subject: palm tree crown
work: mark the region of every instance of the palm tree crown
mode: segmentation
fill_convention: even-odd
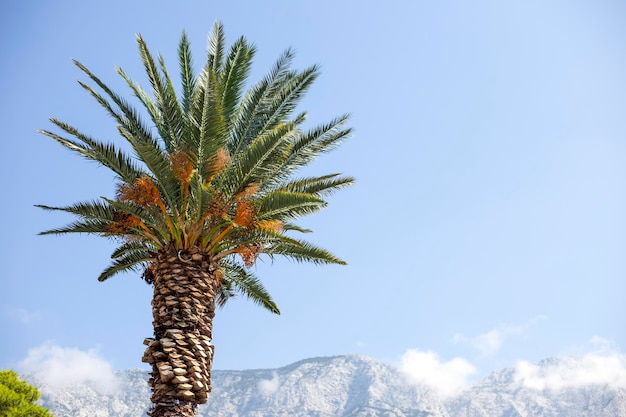
[[[94,84],[78,83],[114,118],[119,133],[132,149],[132,155],[113,144],[102,142],[57,119],[50,119],[62,132],[40,131],[69,149],[112,170],[117,178],[117,191],[114,197],[78,203],[64,207],[38,206],[48,210],[61,210],[78,216],[76,221],[63,227],[47,230],[41,234],[87,233],[117,239],[121,245],[112,253],[113,263],[98,276],[101,282],[122,271],[143,271],[143,278],[153,283],[155,255],[168,247],[180,255],[190,248],[197,248],[219,267],[215,273],[221,281],[215,302],[221,306],[233,295],[240,293],[277,314],[279,310],[250,268],[260,254],[285,256],[300,261],[344,264],[342,260],[325,250],[303,240],[288,236],[288,232],[308,232],[294,223],[299,217],[313,213],[326,206],[325,196],[353,183],[353,178],[336,174],[308,177],[295,177],[296,171],[321,154],[332,149],[350,134],[350,129],[345,127],[348,117],[344,115],[312,129],[301,128],[307,113],[294,113],[295,107],[319,74],[317,65],[299,71],[291,68],[293,52],[288,50],[282,54],[266,76],[244,91],[256,48],[241,36],[227,49],[222,26],[217,22],[210,36],[207,60],[199,75],[195,75],[189,42],[184,32],[178,47],[181,87],[176,91],[162,57],[151,55],[141,35],[137,37],[140,55],[151,86],[151,95],[118,68],[117,72],[126,82],[149,116],[150,124],[145,122],[139,112],[79,62],[74,62]]]

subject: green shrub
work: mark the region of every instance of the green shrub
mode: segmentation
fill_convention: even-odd
[[[36,401],[40,398],[40,394],[37,388],[20,379],[15,371],[9,370],[2,370],[0,373],[0,416],[5,417],[52,417],[52,414],[45,408],[36,404]]]

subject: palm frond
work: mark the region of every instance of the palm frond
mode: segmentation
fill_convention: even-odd
[[[114,219],[114,215],[115,209],[109,205],[97,200],[76,203],[69,206],[61,207],[56,207],[44,205],[35,205],[35,207],[50,211],[61,211],[71,213],[79,216],[85,219],[94,219],[106,221],[110,221]]]
[[[285,169],[292,170],[306,165],[311,162],[322,153],[328,152],[332,150],[351,134],[351,128],[343,128],[350,116],[346,114],[342,116],[334,119],[328,123],[319,126],[309,131],[301,133],[295,142],[290,155],[285,162]]]
[[[200,115],[200,124],[197,138],[195,142],[195,147],[197,159],[196,164],[196,168],[200,171],[202,176],[206,177],[206,161],[216,153],[219,148],[223,147],[225,142],[224,138],[225,126],[222,109],[221,97],[219,95],[217,89],[217,76],[213,70],[209,67],[200,77],[199,89],[202,89],[202,95],[197,96],[203,100],[194,103],[194,108]]]
[[[285,75],[288,71],[294,56],[293,51],[288,49],[278,59],[269,73],[263,78],[251,87],[245,95],[233,119],[231,130],[231,137],[229,138],[228,149],[233,156],[250,143],[255,138],[251,133],[259,130],[259,128],[265,124],[264,109],[264,101],[272,94],[272,88],[279,84],[279,80],[284,79]]]
[[[104,271],[98,276],[98,281],[104,281],[119,273],[132,271],[133,272],[137,272],[149,262],[151,258],[147,251],[138,251],[131,251],[115,258],[111,265],[104,269]]]
[[[226,259],[230,256],[239,252],[240,249],[249,246],[253,246],[259,244],[263,246],[270,246],[279,243],[297,246],[303,242],[286,235],[280,231],[274,231],[257,228],[253,230],[246,230],[240,233],[233,233],[229,238],[219,242],[215,247],[213,258],[219,260]]]
[[[337,264],[344,265],[347,263],[326,250],[313,245],[307,242],[299,241],[298,244],[294,244],[286,242],[276,242],[263,248],[265,253],[271,256],[276,255],[281,255],[299,262],[311,262],[315,264]]]
[[[69,149],[79,153],[87,159],[95,161],[110,169],[124,181],[130,183],[143,174],[143,173],[128,156],[112,144],[108,144],[102,143],[80,132],[75,128],[52,117],[50,121],[66,132],[74,136],[82,142],[81,143],[65,138],[46,130],[39,130],[40,133],[52,138]]]
[[[263,307],[276,314],[281,314],[276,304],[272,299],[269,293],[258,278],[251,272],[239,264],[232,261],[224,261],[223,263],[226,281],[232,289],[237,291],[256,304]]]
[[[116,67],[117,72],[124,80],[134,93],[135,97],[139,99],[147,111],[151,118],[160,135],[167,138],[169,133],[165,128],[165,123],[162,114],[157,105],[147,92],[139,84],[135,82],[119,67]]]
[[[286,231],[295,231],[301,233],[310,233],[314,232],[311,229],[303,228],[295,224],[287,222],[286,221],[283,225],[283,230]]]
[[[213,73],[220,74],[224,59],[225,37],[223,26],[220,22],[215,22],[211,33],[209,37],[209,44],[207,62],[207,67],[212,69]]]
[[[97,77],[83,65],[79,62],[74,60],[75,65],[81,69],[84,73],[104,91],[118,108],[119,111],[114,108],[110,102],[88,85],[79,80],[78,82],[88,93],[93,96],[117,122],[119,126],[123,127],[126,131],[131,132],[139,141],[147,140],[152,141],[154,140],[150,131],[144,124],[136,110],[124,99],[113,91]]]
[[[303,178],[291,181],[281,186],[278,190],[290,191],[291,192],[311,194],[317,196],[324,196],[329,195],[338,190],[354,184],[355,179],[352,177],[343,177],[337,174],[324,175],[326,176]]]
[[[242,91],[243,86],[248,76],[256,49],[247,43],[244,37],[240,37],[232,46],[223,68],[220,74],[221,98],[223,108],[224,120],[231,121],[241,99]]]
[[[83,221],[75,221],[63,227],[46,230],[39,233],[39,235],[48,235],[52,234],[56,235],[72,233],[76,233],[97,234],[103,236],[109,236],[108,227],[111,222],[105,221],[88,219]]]
[[[230,281],[225,279],[220,286],[216,294],[215,298],[215,302],[218,307],[223,308],[230,299],[236,297],[237,294],[232,285]]]
[[[260,199],[258,211],[258,220],[283,220],[294,219],[320,210],[326,206],[326,202],[322,200],[314,195],[300,192],[282,191],[274,191],[266,194]]]
[[[181,84],[182,84],[181,99],[182,110],[185,115],[189,113],[196,85],[195,76],[193,72],[193,62],[191,49],[189,41],[185,32],[183,31],[179,44],[178,51],[180,72]]]
[[[284,78],[276,80],[270,87],[272,94],[263,104],[263,115],[264,123],[256,130],[251,130],[250,134],[254,136],[262,134],[268,130],[273,128],[276,124],[283,122],[290,114],[297,105],[304,94],[319,75],[319,67],[315,65],[299,73],[287,73]]]
[[[113,109],[109,102],[87,85],[79,81],[80,85],[88,91],[118,122],[118,131],[130,144],[139,160],[143,162],[151,173],[157,178],[157,182],[169,206],[174,208],[179,196],[177,183],[170,169],[169,160],[160,147],[158,142],[143,125],[135,109],[130,106],[121,98],[113,92],[85,67],[76,61],[74,62],[113,99],[115,103],[122,111],[123,116]]]
[[[160,71],[142,36],[138,34],[137,41],[141,58],[146,72],[148,76],[162,121],[162,123],[157,125],[161,138],[164,142],[167,149],[173,149],[179,136],[180,128],[180,120],[182,115],[173,86],[161,57],[159,55]]]
[[[158,57],[160,67],[164,82],[165,92],[163,99],[163,103],[160,103],[162,107],[162,112],[167,123],[167,127],[173,142],[171,143],[166,143],[168,151],[175,149],[180,141],[186,124],[184,120],[184,115],[177,98],[176,91],[163,58],[160,54]]]
[[[273,131],[258,137],[239,153],[222,176],[224,183],[224,191],[228,199],[240,192],[251,183],[263,184],[269,174],[273,172],[274,166],[281,163],[285,154],[291,145],[289,140],[290,136],[293,132],[293,127],[289,124],[284,124],[276,127]],[[281,159],[276,157],[281,155]]]
[[[166,152],[160,148],[159,143],[155,140],[138,140],[132,133],[127,131],[120,126],[118,130],[121,136],[125,138],[130,143],[138,158],[144,163],[151,174],[155,179],[155,183],[160,189],[168,207],[174,208],[178,206],[177,203],[180,199],[180,187],[179,183],[171,169],[170,161]]]
[[[125,242],[117,248],[115,250],[111,255],[112,259],[118,258],[122,256],[127,255],[133,252],[139,252],[143,255],[146,255],[148,260],[152,256],[149,251],[156,251],[157,248],[146,241],[131,240]]]
[[[169,240],[178,236],[177,231],[172,229],[172,222],[168,222],[167,214],[161,212],[158,207],[146,208],[140,207],[131,202],[111,200],[103,197],[103,200],[107,202],[111,208],[121,212],[127,213],[140,219],[147,228],[136,228],[136,234],[142,236],[146,242],[159,247],[165,246]]]

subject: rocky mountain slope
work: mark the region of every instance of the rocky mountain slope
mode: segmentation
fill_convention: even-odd
[[[507,368],[493,373],[464,392],[452,398],[443,398],[427,386],[410,384],[398,369],[364,356],[349,355],[333,357],[308,359],[282,368],[271,370],[213,371],[214,388],[208,404],[200,407],[198,415],[202,417],[326,417],[588,417],[626,417],[626,389],[608,384],[591,383],[583,385],[542,386],[522,383],[515,369]],[[150,392],[146,382],[148,374],[140,370],[117,371],[115,384],[104,386],[94,383],[61,387],[52,387],[30,376],[31,381],[40,387],[43,405],[50,408],[56,417],[143,417],[149,405]],[[567,359],[550,359],[535,365],[537,373],[561,364]],[[567,366],[576,366],[575,360],[568,358]]]

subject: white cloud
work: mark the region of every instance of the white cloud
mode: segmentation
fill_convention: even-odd
[[[520,334],[524,332],[533,325],[539,321],[546,320],[546,316],[539,316],[520,324],[502,324],[491,330],[473,337],[467,337],[461,334],[456,334],[453,339],[455,343],[463,343],[468,344],[480,352],[481,356],[486,357],[493,356],[501,349],[505,339],[511,336]]]
[[[436,353],[429,351],[421,351],[412,349],[405,352],[401,358],[400,369],[411,383],[427,385],[444,397],[455,395],[469,385],[469,377],[477,372],[476,368],[466,360],[458,357],[446,362],[441,361]]]
[[[578,358],[564,358],[546,363],[541,366],[525,361],[518,362],[515,369],[515,378],[516,382],[528,388],[539,390],[559,390],[567,388],[576,388],[591,385],[607,385],[619,388],[626,388],[626,355],[615,350],[611,342],[595,335],[589,342],[596,349]]]
[[[539,390],[560,390],[566,388],[574,388],[599,384],[622,388],[626,388],[626,357],[622,355],[603,356],[595,354],[587,354],[581,359],[567,360],[541,367],[535,364],[524,361],[517,363],[515,381],[526,387]]]
[[[9,306],[6,311],[9,318],[16,320],[20,323],[24,325],[30,324],[37,321],[41,320],[42,314],[38,312],[29,311],[23,308],[11,306]]]
[[[277,373],[274,373],[272,379],[259,381],[258,387],[262,395],[266,396],[270,396],[276,393],[280,385],[280,381]]]
[[[453,339],[455,343],[464,343],[468,344],[479,351],[482,356],[491,356],[499,351],[502,346],[504,337],[512,332],[513,329],[504,328],[502,326],[471,338],[466,337],[461,334],[456,334]]]
[[[613,342],[608,339],[595,335],[588,341],[592,347],[593,345],[593,352],[600,353],[613,353],[617,351],[617,349]]]
[[[109,363],[103,359],[93,350],[84,351],[74,348],[64,348],[48,342],[40,346],[29,350],[26,358],[19,363],[19,369],[25,373],[32,373],[51,389],[61,388],[68,385],[91,383],[94,388],[104,392],[110,392],[116,388],[116,378]]]

